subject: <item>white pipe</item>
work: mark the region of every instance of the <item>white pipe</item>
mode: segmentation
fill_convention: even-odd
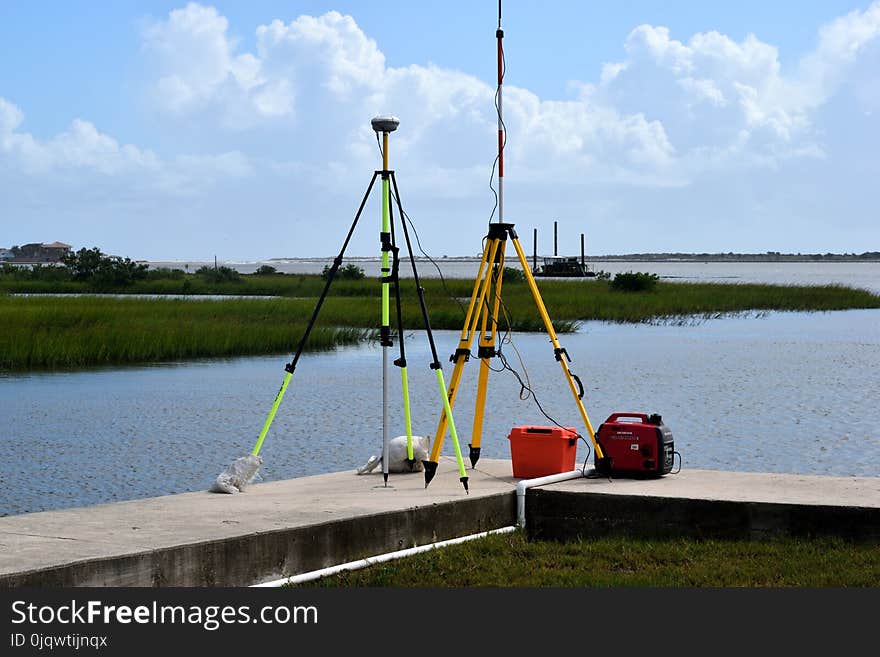
[[[280,587],[287,584],[296,584],[310,581],[338,573],[342,571],[359,569],[380,563],[429,551],[433,549],[461,543],[495,534],[509,533],[516,530],[516,526],[508,526],[497,529],[433,543],[392,552],[296,575],[290,577],[254,585],[253,588],[266,587]]]
[[[255,588],[266,587],[279,587],[289,584],[303,583],[338,573],[342,571],[360,569],[373,565],[429,551],[436,548],[462,543],[495,534],[509,533],[525,526],[525,502],[526,490],[533,487],[551,484],[586,476],[586,471],[579,469],[532,479],[521,480],[516,484],[517,507],[517,525],[504,527],[497,529],[397,551],[354,561],[251,586]]]
[[[586,476],[585,470],[578,469],[568,472],[560,473],[532,479],[528,479],[519,481],[516,486],[517,506],[517,527],[524,528],[526,523],[525,506],[526,490],[532,487],[545,485],[555,483]]]

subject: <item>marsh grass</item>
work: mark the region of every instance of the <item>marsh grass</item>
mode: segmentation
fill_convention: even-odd
[[[602,282],[592,281],[581,285],[584,289],[573,291],[559,282],[541,286],[541,292],[551,316],[580,320],[600,320],[618,322],[639,322],[676,321],[687,316],[720,317],[754,311],[824,311],[860,308],[880,308],[880,296],[864,290],[835,285],[821,286],[783,286],[759,284],[699,283],[678,283],[658,282],[653,291],[631,292],[617,292]],[[508,305],[517,299],[506,294]]]
[[[124,290],[129,294],[159,294],[276,296],[270,299],[188,300],[141,298],[0,296],[0,370],[18,370],[148,362],[207,357],[293,352],[325,284],[319,275],[244,275],[237,281],[210,283],[192,274],[183,278],[139,281]],[[880,294],[839,286],[787,286],[711,283],[658,283],[652,291],[617,292],[604,281],[542,281],[538,283],[542,299],[558,333],[570,332],[585,320],[687,324],[710,318],[775,311],[825,311],[858,308],[880,308]],[[377,327],[380,310],[380,287],[374,279],[337,281],[332,285],[307,348],[324,349],[361,340]],[[474,281],[461,279],[421,280],[432,328],[461,330]],[[512,281],[504,286],[500,328],[523,332],[543,331],[545,327],[527,284]],[[79,282],[26,281],[0,280],[0,289],[34,293],[90,292],[87,286]],[[425,329],[413,280],[401,280],[402,308],[405,330]]]
[[[0,369],[9,370],[77,368],[84,366],[180,360],[212,356],[230,356],[290,352],[302,336],[305,324],[303,319],[308,303],[291,301],[281,304],[270,301],[205,301],[126,299],[79,297],[71,298],[53,297],[23,298],[0,297]],[[355,343],[364,338],[365,329],[324,325],[314,330],[306,347],[313,350],[330,349],[337,345]]]
[[[508,534],[499,534],[354,571],[346,572],[299,586],[340,587],[741,587],[875,587],[880,579],[880,551],[875,543],[856,543],[834,538],[810,539],[783,538],[765,541],[605,538],[563,543],[525,540],[523,531]]]

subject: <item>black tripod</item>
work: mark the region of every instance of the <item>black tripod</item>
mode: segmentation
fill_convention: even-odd
[[[291,362],[285,366],[286,376],[252,454],[257,454],[274,416],[335,277],[343,261],[345,253],[377,178],[382,179],[382,228],[380,235],[382,262],[380,282],[382,287],[382,322],[380,328],[380,343],[383,349],[383,477],[387,486],[389,461],[388,398],[388,349],[393,347],[390,324],[390,295],[392,287],[395,299],[399,355],[392,363],[401,369],[404,408],[407,432],[407,462],[411,469],[415,468],[411,426],[407,371],[399,279],[400,260],[394,225],[394,214],[391,203],[392,189],[404,238],[409,255],[420,308],[432,356],[430,368],[435,371],[445,415],[453,440],[461,482],[467,492],[468,482],[441,365],[438,356],[416,265],[406,221],[394,172],[388,168],[388,135],[400,124],[395,117],[375,117],[371,123],[377,134],[382,133],[383,169],[374,172],[360,205],[339,252],[326,274],[326,282]]]

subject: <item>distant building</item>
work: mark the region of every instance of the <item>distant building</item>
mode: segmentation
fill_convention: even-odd
[[[50,243],[31,243],[19,246],[15,255],[15,261],[23,263],[50,263],[59,262],[66,254],[70,252],[72,247],[69,245],[58,241]]]
[[[0,262],[7,262],[12,260],[15,258],[15,254],[10,249],[0,248]]]

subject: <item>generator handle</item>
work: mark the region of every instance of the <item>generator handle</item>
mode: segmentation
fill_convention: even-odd
[[[617,422],[619,418],[636,418],[640,420],[644,423],[648,423],[649,419],[649,415],[642,413],[636,413],[619,412],[615,413],[612,413],[605,422]]]

